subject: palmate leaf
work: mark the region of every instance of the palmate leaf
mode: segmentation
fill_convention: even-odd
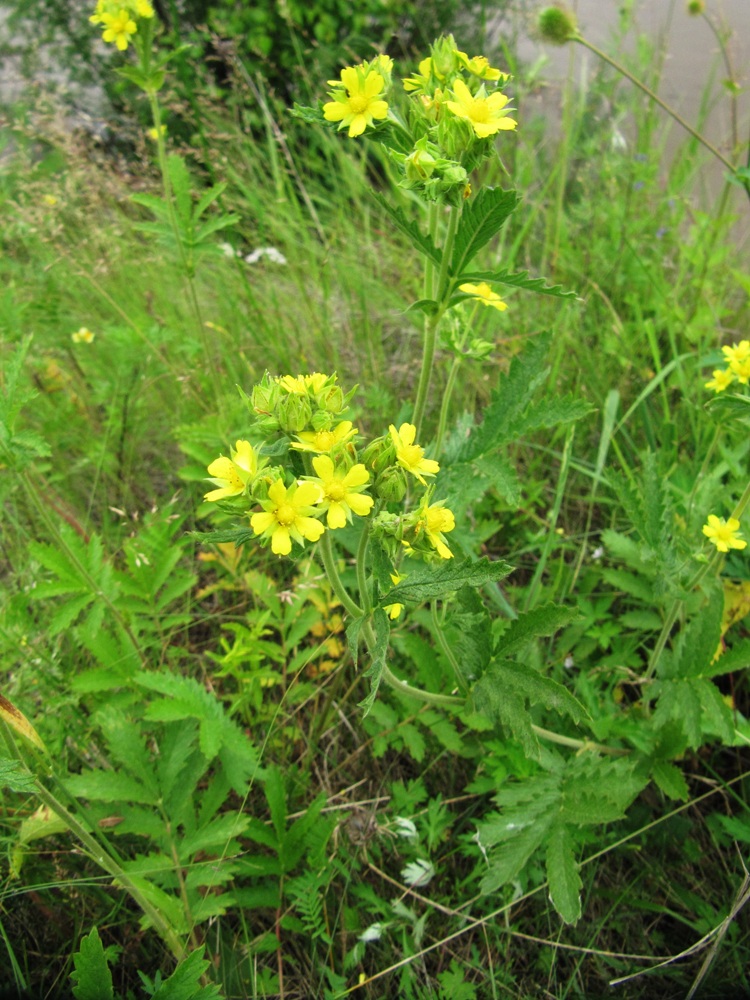
[[[442,252],[435,245],[432,239],[420,229],[417,223],[408,219],[401,209],[390,204],[386,198],[374,192],[373,196],[379,205],[388,215],[398,230],[402,232],[410,241],[417,251],[439,267],[442,261]]]
[[[501,560],[492,561],[485,557],[476,561],[466,560],[459,562],[452,560],[436,568],[426,565],[410,573],[408,578],[389,591],[380,601],[381,607],[399,603],[418,604],[460,590],[464,587],[480,588],[488,583],[499,581],[512,572],[513,567]]]
[[[465,268],[482,247],[486,245],[498,232],[517,206],[520,198],[515,190],[505,191],[498,188],[484,187],[473,200],[464,206],[456,232],[450,267],[450,275],[460,282],[474,280],[463,274]]]

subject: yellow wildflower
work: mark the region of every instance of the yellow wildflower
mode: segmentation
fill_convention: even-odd
[[[742,385],[747,385],[750,380],[750,356],[743,358],[736,358],[732,360],[729,366],[731,372]]]
[[[741,340],[739,343],[731,345],[724,345],[722,348],[726,363],[731,364],[734,362],[743,362],[750,359],[750,340]]]
[[[327,524],[330,529],[342,528],[352,520],[352,513],[362,516],[368,515],[374,503],[373,497],[362,494],[363,487],[369,482],[369,473],[363,464],[357,464],[347,471],[337,470],[329,455],[319,455],[311,461],[318,478],[309,480],[320,488],[322,495],[319,505],[323,511],[327,511]]]
[[[717,393],[724,391],[734,380],[734,375],[730,369],[719,369],[712,371],[713,378],[704,384],[705,388],[710,389]]]
[[[419,62],[419,73],[407,78],[403,78],[402,82],[405,91],[409,92],[420,91],[424,92],[429,84],[432,71],[432,59],[429,57]]]
[[[41,197],[43,201],[48,207],[53,207],[58,204],[58,198],[55,196],[50,194],[46,194]]]
[[[288,488],[284,486],[283,480],[277,479],[268,490],[268,500],[260,502],[264,511],[253,514],[251,518],[251,526],[255,534],[271,540],[272,551],[278,555],[286,555],[290,553],[292,540],[303,546],[305,539],[316,543],[325,531],[325,527],[315,516],[320,510],[314,506],[321,500],[321,491],[318,485],[312,482],[295,483]]]
[[[106,43],[115,44],[120,51],[126,51],[131,36],[136,33],[137,27],[128,10],[121,9],[115,13],[103,12],[100,17],[100,21],[105,27],[102,38]]]
[[[349,138],[361,135],[367,127],[373,124],[375,119],[386,119],[388,112],[388,105],[386,101],[378,97],[385,87],[385,80],[381,74],[368,68],[347,67],[341,71],[341,83],[344,89],[338,89],[331,92],[332,101],[325,104],[323,109],[325,120],[339,123],[339,130],[348,127]]]
[[[483,80],[494,81],[502,80],[504,82],[509,79],[509,74],[503,72],[497,69],[490,67],[488,60],[483,56],[475,56],[470,59],[466,53],[456,50],[456,55],[463,66],[472,74]]]
[[[455,518],[453,512],[444,506],[443,502],[438,502],[425,508],[424,515],[424,528],[426,536],[441,558],[446,559],[452,558],[453,554],[446,544],[444,534],[455,529]]]
[[[453,84],[453,93],[456,100],[445,102],[450,111],[459,117],[468,120],[479,138],[485,138],[495,134],[501,130],[514,130],[518,124],[514,119],[506,117],[509,113],[509,97],[497,91],[487,97],[483,83],[476,96],[473,96],[464,82],[457,78]]]
[[[161,124],[158,131],[156,127],[152,127],[147,130],[148,137],[154,141],[158,140],[160,134],[164,138],[167,133],[167,128],[166,124]]]
[[[437,461],[424,458],[424,450],[414,443],[416,428],[414,424],[403,423],[397,431],[394,425],[389,425],[389,432],[396,449],[396,459],[398,464],[408,472],[412,473],[422,484],[427,485],[423,476],[435,476],[439,470],[439,465]]]
[[[707,524],[703,526],[702,532],[715,546],[719,552],[725,553],[732,549],[743,550],[748,543],[740,537],[740,523],[737,519],[730,517],[727,521],[715,515],[708,515]]]
[[[338,446],[344,444],[359,432],[350,421],[343,421],[331,430],[313,431],[307,431],[298,433],[299,442],[292,443],[291,447],[297,450],[316,453],[328,453]]]
[[[93,342],[96,335],[84,326],[81,326],[79,330],[71,334],[71,339],[73,343],[85,343],[89,344]]]
[[[151,0],[135,0],[134,5],[134,9],[137,16],[142,18],[149,19],[154,17],[154,9],[150,1]]]
[[[257,455],[250,442],[243,440],[237,440],[235,447],[231,452],[231,458],[219,457],[208,466],[209,480],[219,488],[203,495],[206,501],[212,502],[242,494],[248,482],[257,475],[258,467]]]
[[[485,306],[492,307],[501,311],[505,311],[508,307],[499,294],[493,291],[489,284],[482,282],[478,284],[466,283],[459,286],[459,290],[473,297],[475,301],[479,302]]]

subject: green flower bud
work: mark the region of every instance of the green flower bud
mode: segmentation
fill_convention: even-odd
[[[425,181],[431,176],[435,169],[437,162],[435,158],[424,148],[419,148],[423,140],[420,141],[415,149],[410,155],[406,157],[404,164],[406,178],[407,182],[416,183]]]
[[[376,496],[388,502],[398,502],[402,501],[406,493],[407,487],[406,475],[403,469],[396,466],[390,466],[383,471],[377,478],[374,485],[373,490]]]
[[[392,465],[395,459],[395,449],[389,434],[373,439],[362,454],[360,460],[365,466],[369,470],[376,476]]]
[[[317,410],[312,417],[312,429],[316,432],[330,430],[333,425],[333,416],[324,410]]]
[[[288,433],[294,433],[304,430],[312,420],[312,409],[308,400],[300,395],[290,394],[278,402],[276,409],[276,415],[281,429]]]
[[[571,40],[577,35],[577,27],[575,16],[566,8],[559,6],[552,6],[543,9],[538,15],[537,26],[542,39],[553,44],[562,45]]]
[[[687,4],[687,13],[693,16],[699,16],[704,12],[705,8],[704,0],[690,0]]]
[[[432,69],[436,77],[441,81],[458,68],[457,49],[455,41],[452,35],[442,36],[435,42],[431,48]]]
[[[261,381],[253,387],[250,399],[252,408],[259,416],[269,415],[273,413],[281,394],[275,379],[274,380],[267,372]]]
[[[344,395],[342,389],[337,385],[330,385],[316,397],[317,404],[329,414],[340,414],[345,407]]]
[[[438,123],[438,143],[441,149],[450,160],[459,160],[463,153],[472,147],[475,142],[475,135],[470,122],[451,114],[445,114]]]

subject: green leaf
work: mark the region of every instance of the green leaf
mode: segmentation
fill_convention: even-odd
[[[113,983],[106,955],[98,934],[97,927],[93,927],[89,934],[81,939],[79,949],[73,956],[74,971],[70,974],[74,984],[72,991],[76,1000],[114,1000]]]
[[[396,603],[419,604],[437,597],[460,590],[464,587],[480,588],[488,583],[499,581],[507,576],[514,569],[502,560],[492,561],[486,557],[474,562],[468,560],[458,563],[453,560],[446,560],[437,567],[426,565],[410,573],[408,578],[387,593],[380,601],[381,608]]]
[[[71,776],[64,782],[67,789],[74,795],[80,798],[109,803],[122,801],[145,804],[156,804],[158,796],[130,775],[117,771],[95,770]]]
[[[416,250],[438,267],[442,261],[442,252],[435,245],[432,239],[421,231],[417,223],[408,219],[400,208],[392,205],[384,196],[374,193],[373,196],[380,207],[390,218],[398,230],[408,238]]]
[[[455,601],[450,604],[444,628],[446,637],[460,668],[465,681],[469,684],[480,677],[489,663],[492,653],[491,620],[477,591],[466,586],[457,593]]]
[[[642,760],[633,760],[629,758],[604,759],[588,755],[566,761],[561,784],[561,797],[559,815],[560,821],[577,826],[598,825],[613,822],[622,818],[627,808],[648,782],[648,769]]]
[[[370,651],[371,663],[364,676],[370,679],[370,691],[366,697],[358,706],[363,710],[363,717],[367,716],[376,698],[387,656],[390,632],[390,623],[387,615],[380,607],[373,612],[372,621],[375,633],[375,641],[374,648]]]
[[[0,789],[6,788],[14,792],[25,793],[34,793],[36,786],[34,776],[26,770],[18,760],[7,758],[0,758]]]
[[[151,1000],[220,1000],[221,990],[219,986],[213,983],[203,987],[200,982],[201,978],[207,971],[211,963],[204,958],[205,946],[201,945],[198,949],[190,953],[178,966],[171,976],[162,983],[152,995]]]
[[[547,285],[544,278],[530,278],[527,271],[519,272],[512,272],[505,270],[497,271],[481,271],[464,274],[460,276],[460,283],[474,283],[483,282],[504,284],[508,286],[520,288],[549,296],[564,298],[577,298],[577,292],[566,290],[560,285]]]
[[[549,839],[546,855],[546,867],[550,898],[555,908],[565,922],[569,924],[577,922],[581,915],[581,904],[580,893],[582,885],[574,855],[574,842],[568,829],[560,824],[554,824],[549,831]]]
[[[486,245],[497,233],[518,205],[520,198],[515,190],[505,191],[499,188],[483,187],[474,199],[464,205],[456,232],[450,268],[450,275],[462,282],[473,280],[463,275],[464,269],[482,247]]]
[[[531,705],[541,704],[548,708],[553,708],[561,714],[568,715],[574,722],[578,723],[589,718],[586,708],[561,684],[525,665],[508,660],[495,660],[481,681],[488,684],[492,683],[501,691],[513,690],[521,696]]]
[[[506,657],[522,648],[536,637],[552,635],[561,628],[581,618],[579,610],[550,603],[521,615],[510,624],[496,645],[494,653],[498,657]]]
[[[167,158],[167,169],[177,212],[183,226],[188,227],[192,220],[192,209],[191,180],[185,159],[177,154],[170,154]]]
[[[681,770],[669,761],[658,760],[653,763],[652,778],[661,791],[671,799],[682,801],[687,801],[689,797],[689,788]]]

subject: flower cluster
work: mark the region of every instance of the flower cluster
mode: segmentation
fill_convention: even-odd
[[[712,372],[713,378],[705,383],[705,387],[719,393],[725,390],[736,381],[742,385],[747,385],[750,381],[750,340],[742,340],[736,344],[723,346],[722,350],[727,366],[723,369],[717,369]]]
[[[138,30],[138,20],[147,20],[154,17],[154,9],[150,0],[97,0],[95,11],[89,19],[91,23],[102,26],[103,30],[102,38],[105,43],[113,44],[121,51],[125,51],[129,43]]]
[[[493,152],[495,136],[502,131],[515,130],[517,123],[511,116],[510,99],[497,88],[508,82],[508,75],[490,65],[484,56],[470,57],[458,48],[452,36],[445,36],[433,43],[429,56],[420,62],[418,72],[401,80],[409,99],[405,116],[399,109],[399,104],[389,103],[392,80],[393,61],[386,55],[341,70],[340,80],[330,81],[330,100],[322,105],[323,118],[355,139],[369,128],[390,129],[394,140],[383,143],[387,153],[402,171],[401,187],[418,190],[429,200],[459,204],[470,192],[468,173]]]
[[[368,518],[369,529],[396,565],[405,554],[422,559],[448,559],[453,557],[445,536],[456,527],[454,517],[443,501],[430,502],[435,486],[426,484],[437,476],[440,467],[416,441],[416,426],[405,422],[358,450],[359,430],[345,416],[353,391],[345,395],[334,376],[316,373],[304,375],[265,376],[246,398],[254,419],[250,440],[238,439],[228,456],[220,456],[208,466],[208,477],[214,488],[203,497],[207,502],[221,502],[225,510],[249,517],[251,531],[277,555],[290,555],[294,544],[317,543],[326,531],[336,531],[354,523],[355,518]]]

